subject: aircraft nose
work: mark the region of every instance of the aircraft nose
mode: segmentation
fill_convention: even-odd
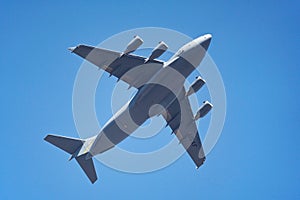
[[[207,50],[210,44],[212,37],[212,35],[211,34],[207,34],[203,36],[204,38],[202,42],[201,41],[201,46],[206,50]]]

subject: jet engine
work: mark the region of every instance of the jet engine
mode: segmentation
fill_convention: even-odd
[[[191,94],[195,93],[200,90],[205,83],[205,79],[204,81],[199,75],[194,82],[192,84],[186,94],[186,96],[190,96]]]
[[[197,120],[200,118],[204,117],[212,108],[213,106],[210,102],[206,101],[204,101],[202,106],[200,107],[195,116],[194,119]]]
[[[153,60],[157,58],[163,54],[168,48],[168,47],[162,40],[153,50],[151,54],[147,60],[146,61],[146,62],[150,60]]]
[[[143,40],[138,36],[136,36],[138,35],[134,36],[133,40],[131,40],[127,46],[126,50],[122,53],[124,54],[128,54],[133,52],[139,47],[143,44]]]

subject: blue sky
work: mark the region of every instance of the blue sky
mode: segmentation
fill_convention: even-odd
[[[299,116],[300,112],[299,45],[300,40],[299,21],[299,4],[295,1],[233,1],[229,2],[215,1],[182,1],[178,2],[153,0],[148,2],[134,1],[70,1],[46,3],[29,1],[25,3],[16,1],[1,2],[0,11],[0,38],[2,49],[0,56],[1,112],[1,146],[2,158],[0,174],[0,199],[117,199],[166,199],[300,199]],[[99,180],[92,186],[76,163],[67,161],[68,155],[43,141],[43,137],[48,133],[53,133],[75,137],[77,136],[72,114],[72,90],[77,71],[83,60],[67,52],[67,47],[83,43],[95,45],[112,35],[125,30],[149,26],[163,27],[177,30],[194,38],[205,33],[213,33],[213,38],[209,52],[218,66],[225,84],[227,95],[227,116],[222,135],[216,146],[209,155],[203,167],[196,171],[188,155],[183,156],[172,165],[162,170],[142,175],[122,173],[109,168],[98,162],[96,164]],[[114,84],[115,79],[108,79],[105,84]],[[111,113],[105,112],[103,116],[108,118]]]

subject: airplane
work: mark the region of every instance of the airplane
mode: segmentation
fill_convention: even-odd
[[[92,137],[84,139],[71,138],[67,137],[49,134],[43,139],[63,150],[71,155],[70,160],[75,158],[91,182],[92,184],[97,180],[97,176],[92,158],[97,155],[109,150],[125,139],[144,123],[148,119],[155,116],[163,116],[167,124],[165,125],[170,127],[193,161],[198,169],[203,164],[206,159],[195,121],[205,116],[212,109],[213,105],[205,100],[194,116],[189,100],[189,96],[199,91],[205,82],[201,77],[197,77],[188,90],[185,90],[184,83],[187,77],[196,69],[203,59],[211,42],[212,34],[206,34],[189,42],[183,46],[167,61],[157,60],[163,53],[167,51],[168,47],[162,40],[153,50],[148,58],[132,54],[143,44],[143,40],[139,36],[135,36],[128,44],[124,51],[120,52],[84,45],[68,48],[71,52],[76,54],[103,70],[123,81],[129,84],[129,87],[135,87],[137,92],[128,103],[123,106],[104,126],[98,134]]]

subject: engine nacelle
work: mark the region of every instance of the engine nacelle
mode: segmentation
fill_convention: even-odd
[[[127,46],[126,50],[122,53],[124,54],[128,54],[133,52],[139,47],[143,44],[143,40],[138,36],[136,36],[138,35],[134,36],[133,40],[131,40]]]
[[[150,60],[153,60],[157,58],[163,54],[168,48],[168,47],[162,40],[153,50],[151,54],[147,60],[146,61],[146,62]]]
[[[196,79],[191,85],[189,89],[186,94],[186,96],[189,96],[194,93],[200,90],[205,83],[205,81],[206,80],[202,79],[199,75]]]
[[[200,107],[195,116],[194,119],[197,120],[200,118],[201,118],[208,114],[208,112],[212,109],[213,105],[209,102],[208,101],[204,101],[202,106]]]

